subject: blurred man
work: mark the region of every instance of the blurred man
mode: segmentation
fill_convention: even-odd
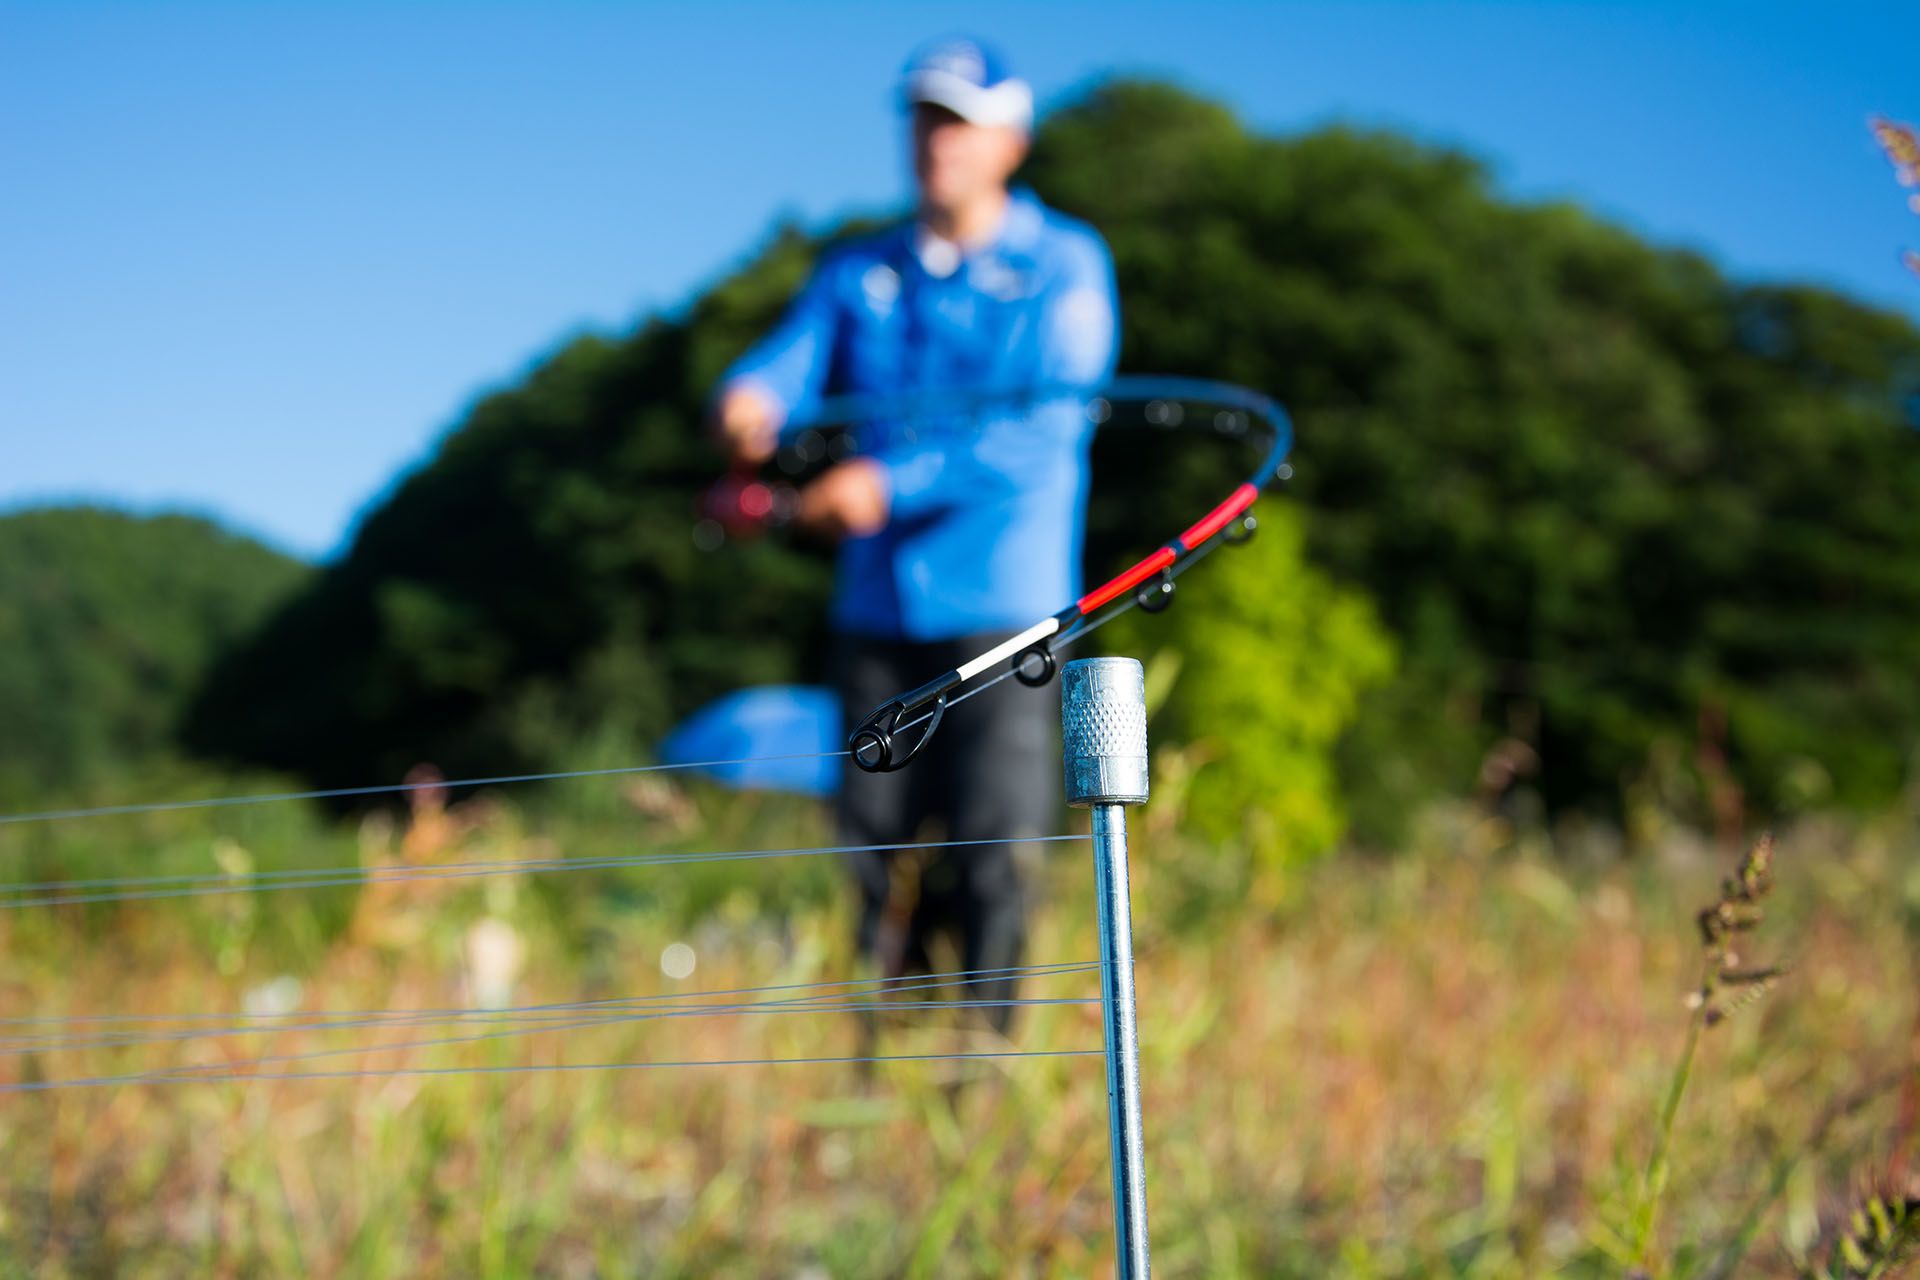
[[[1057,397],[984,412],[963,391],[1097,385],[1113,371],[1117,318],[1110,258],[1098,234],[1008,183],[1025,156],[1033,111],[1031,90],[980,42],[954,38],[923,47],[908,64],[900,94],[909,114],[917,203],[912,219],[828,253],[777,328],[728,371],[716,403],[715,430],[736,463],[760,463],[773,452],[782,425],[804,419],[825,394],[913,395],[929,412],[860,426],[860,454],[829,469],[799,494],[796,522],[840,542],[832,622],[838,639],[834,678],[851,729],[872,708],[981,651],[1077,596],[1090,427],[1079,403]],[[1008,681],[952,710],[925,754],[899,773],[868,775],[848,764],[837,817],[845,844],[911,843],[929,819],[942,823],[947,840],[1015,840],[1052,832],[1060,818],[1057,691],[1038,692]],[[956,935],[962,970],[1004,970],[1022,963],[1025,903],[1015,845],[1003,843],[937,851],[923,866],[916,895],[896,891],[897,858],[863,853],[852,860],[861,895],[860,945],[892,974],[929,965],[927,942],[940,932]],[[1017,984],[1005,974],[967,988],[975,999],[1009,999]],[[1003,1029],[1012,1010],[1001,1006],[988,1014]]]

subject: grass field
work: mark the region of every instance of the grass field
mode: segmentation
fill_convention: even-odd
[[[1137,827],[1134,871],[1151,1222],[1158,1276],[1626,1276],[1641,1185],[1700,974],[1695,915],[1739,857],[1675,833],[1633,858],[1558,848],[1471,813],[1435,814],[1396,857],[1339,856],[1299,873],[1255,873],[1183,837],[1177,815],[1148,809]],[[833,1065],[155,1084],[17,1094],[0,1100],[0,1272],[50,1275],[1083,1276],[1111,1269],[1104,1084],[1098,1057]],[[808,858],[0,911],[0,1014],[455,1007],[481,999],[534,1003],[813,981],[852,975],[846,904],[832,859]],[[1767,919],[1738,946],[1791,971],[1762,1001],[1706,1031],[1673,1131],[1671,1173],[1645,1268],[1650,1275],[1788,1275],[1899,1156],[1916,1021],[1915,943],[1920,887],[1913,823],[1894,819],[1861,828],[1808,823],[1782,835]],[[419,820],[332,826],[311,814],[251,810],[0,829],[0,854],[20,880],[172,871],[782,846],[821,840],[824,818],[798,802],[688,790],[650,778],[556,788],[526,811],[484,796]],[[317,1060],[327,1069],[835,1056],[860,1052],[851,1013],[671,1019]],[[12,1044],[0,1058],[3,1082],[109,1074],[419,1038],[388,1030],[56,1050]],[[1072,843],[1048,854],[1029,960],[1085,961],[1096,956],[1087,848]],[[881,1053],[976,1051],[1007,1046],[958,1011],[889,1015]],[[1067,1004],[1021,1010],[1012,1048],[1098,1048],[1097,1009]],[[1097,995],[1085,973],[1028,984],[1027,995]],[[692,947],[698,968],[676,982],[660,962],[675,941]]]

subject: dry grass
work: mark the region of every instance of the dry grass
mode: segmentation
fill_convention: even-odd
[[[1403,857],[1330,862],[1288,879],[1245,880],[1166,829],[1143,834],[1134,857],[1154,1268],[1162,1276],[1620,1276],[1638,1185],[1687,1021],[1701,952],[1692,917],[1731,863],[1678,845],[1660,856],[1575,870],[1482,825],[1434,823]],[[9,1096],[0,1109],[0,1267],[49,1275],[236,1275],[1081,1276],[1110,1268],[1103,1071],[1089,1058],[886,1065],[867,1083],[850,1067],[814,1066],[124,1087]],[[643,898],[645,870],[555,890],[528,881],[362,899],[344,924],[303,924],[294,894],[180,908],[163,902],[65,922],[0,920],[4,1012],[225,1009],[285,967],[300,979],[306,1008],[460,1005],[475,989],[475,922],[505,921],[525,951],[511,997],[524,1003],[664,992],[661,948],[684,937],[699,953],[695,990],[830,978],[849,972],[844,911],[823,868],[750,863],[724,875],[763,886],[759,897],[714,886],[699,902]],[[1822,1244],[1822,1204],[1887,1146],[1916,1012],[1906,902],[1918,889],[1910,834],[1806,829],[1780,841],[1767,937],[1792,970],[1773,998],[1701,1039],[1686,1107],[1678,1109],[1655,1253],[1673,1276],[1712,1273],[1744,1226],[1753,1245],[1726,1275],[1789,1275]],[[342,1067],[836,1055],[858,1051],[852,1018],[836,1016],[663,1021],[323,1063]],[[1086,852],[1071,846],[1054,854],[1030,959],[1087,960],[1095,950]],[[707,800],[696,815],[655,798],[650,824],[673,822],[685,848],[783,829],[804,839],[818,819]],[[0,1079],[87,1074],[216,1059],[213,1045],[0,1057]],[[513,852],[536,841],[509,811],[493,811],[417,857]],[[1092,1009],[1023,1010],[1019,1047],[1098,1047]],[[954,1018],[921,1018],[888,1031],[884,1052],[981,1048],[992,1038]],[[290,1035],[254,1050],[300,1053],[340,1042]],[[399,856],[400,840],[372,832],[369,857]],[[1097,985],[1077,978],[1047,990],[1081,995]]]

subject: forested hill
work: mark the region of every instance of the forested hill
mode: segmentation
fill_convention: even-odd
[[[1025,176],[1045,199],[1096,224],[1112,242],[1122,288],[1125,368],[1236,380],[1280,396],[1299,422],[1296,494],[1319,565],[1371,595],[1400,643],[1399,683],[1368,708],[1366,771],[1410,771],[1447,785],[1472,777],[1479,752],[1435,745],[1516,735],[1535,748],[1550,803],[1609,801],[1661,754],[1691,762],[1705,741],[1765,803],[1873,801],[1900,785],[1920,722],[1920,448],[1912,425],[1920,379],[1920,336],[1907,321],[1817,289],[1731,283],[1699,256],[1656,248],[1569,205],[1521,206],[1500,198],[1475,160],[1389,135],[1336,128],[1288,138],[1255,135],[1221,108],[1161,85],[1113,82],[1045,121]],[[723,688],[813,673],[828,567],[820,556],[773,539],[703,554],[687,536],[695,500],[717,465],[695,426],[714,377],[791,296],[820,242],[788,229],[675,318],[569,343],[518,386],[487,398],[365,523],[347,556],[312,581],[221,672],[196,709],[193,739],[202,749],[346,784],[391,775],[420,758],[491,770],[551,762],[593,732],[642,741]],[[1098,535],[1129,511],[1136,540],[1174,531],[1245,461],[1222,449],[1194,448],[1172,469],[1102,453]]]
[[[219,655],[259,626],[312,572],[300,562],[198,517],[179,515],[143,517],[87,506],[28,509],[0,516],[0,796],[27,808],[49,790],[89,786],[116,772],[140,769],[176,751],[180,716]]]

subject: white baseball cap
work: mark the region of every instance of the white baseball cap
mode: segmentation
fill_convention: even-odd
[[[907,108],[924,103],[944,107],[972,123],[1030,130],[1033,118],[1033,95],[1028,83],[1012,75],[1003,59],[986,44],[968,37],[949,37],[921,46],[907,63],[901,84],[902,101]]]

